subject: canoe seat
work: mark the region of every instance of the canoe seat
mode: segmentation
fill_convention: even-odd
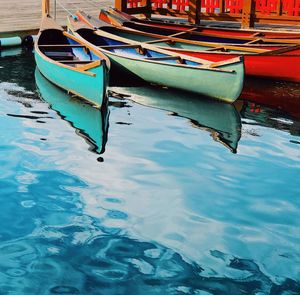
[[[148,60],[175,60],[181,58],[178,56],[163,56],[161,57],[151,57],[145,58]]]
[[[84,64],[91,63],[97,60],[61,60],[58,62],[66,64]]]
[[[63,48],[67,47],[74,48],[81,48],[86,47],[85,45],[75,44],[52,44],[54,45],[48,44],[42,44],[44,45],[39,45],[40,48],[48,48],[46,47],[50,48],[48,47],[53,48],[57,48],[58,46],[58,48],[62,47]]]
[[[74,56],[71,52],[55,51],[51,52],[53,51],[45,51],[44,53],[46,56],[55,60],[71,60],[75,57]]]
[[[219,46],[221,47],[216,47],[208,49],[205,50],[207,51],[217,51],[226,52],[229,50],[223,46]]]
[[[110,45],[98,46],[99,48],[106,49],[123,49],[136,48],[140,48],[141,46],[142,45],[137,45],[133,44],[135,45],[129,44],[123,44],[119,45]]]
[[[152,57],[144,58],[147,60],[160,61],[167,60],[165,61],[171,60],[175,60],[179,63],[181,64],[184,63],[184,59],[183,61],[182,58],[179,56],[164,56],[160,57]]]

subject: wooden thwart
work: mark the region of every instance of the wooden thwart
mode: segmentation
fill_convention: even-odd
[[[260,54],[264,55],[276,55],[289,52],[290,51],[291,51],[295,50],[300,49],[300,44],[292,46],[289,46],[282,48],[274,50],[273,50],[268,51]],[[295,66],[297,66],[296,64]]]
[[[104,49],[121,49],[125,48],[123,49],[130,48],[128,49],[133,48],[141,48],[141,46],[139,45],[131,44],[127,44],[123,45],[123,44],[121,45],[110,45],[98,46],[99,48]]]
[[[229,51],[223,46],[219,46],[221,47],[216,47],[204,50],[207,51]]]
[[[169,37],[175,37],[187,34],[189,34],[189,33],[194,31],[198,29],[197,28],[194,28],[187,30],[173,34],[169,35]]]
[[[54,45],[48,44],[44,44],[46,45],[39,45],[40,48],[47,47],[45,48],[50,47],[67,47],[74,48],[78,47],[76,48],[81,48],[86,47],[85,45],[71,44],[52,44]]]
[[[164,56],[160,57],[149,57],[145,59],[148,60],[152,60],[156,61],[165,60],[177,60],[181,59],[180,56]]]
[[[243,43],[246,45],[255,44],[259,42],[262,42],[264,40],[260,38],[257,39],[255,39],[246,43]]]
[[[83,60],[59,60],[58,62],[66,64],[85,64],[94,62],[94,60],[85,61]]]
[[[175,41],[174,41],[170,38],[166,38],[162,39],[157,39],[149,41],[143,42],[146,44],[153,44],[163,42],[173,42],[175,43]]]

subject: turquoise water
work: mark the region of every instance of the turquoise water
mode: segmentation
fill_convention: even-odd
[[[36,70],[31,52],[16,56],[0,58],[0,200],[1,204],[0,225],[0,294],[260,294],[300,294],[300,190],[299,186],[300,156],[300,87],[294,84],[264,82],[263,93],[255,93],[256,82],[250,81],[244,95],[256,102],[240,101],[233,106],[205,101],[199,102],[190,95],[146,87],[113,87],[108,107],[101,112],[77,101],[45,81]],[[280,109],[258,103],[258,99],[276,103]],[[68,103],[59,103],[64,97]]]

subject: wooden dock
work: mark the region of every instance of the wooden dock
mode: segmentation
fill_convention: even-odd
[[[0,37],[8,36],[17,34],[22,35],[37,32],[40,24],[41,17],[42,11],[41,13],[42,0],[27,0],[23,1],[17,0],[12,0],[6,1],[0,0]],[[63,26],[66,22],[66,17],[68,14],[67,10],[72,13],[79,9],[81,9],[94,16],[98,15],[100,8],[107,8],[114,5],[114,0],[56,0],[56,17],[58,22]],[[51,15],[55,17],[55,11],[54,6],[55,0],[50,0],[51,6]]]

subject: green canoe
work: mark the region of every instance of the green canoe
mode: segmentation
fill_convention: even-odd
[[[126,43],[124,39],[101,30],[94,30],[85,25],[79,20],[69,18],[69,30],[73,33],[75,37],[79,38],[89,46],[92,46],[106,55],[110,58],[113,67],[123,73],[133,75],[151,83],[157,84],[192,92],[205,96],[214,98],[231,103],[237,99],[242,91],[244,79],[244,67],[243,58],[239,57],[221,62],[214,63],[206,60],[195,58],[173,53],[169,51],[156,48],[152,45],[142,43],[129,40]]]

